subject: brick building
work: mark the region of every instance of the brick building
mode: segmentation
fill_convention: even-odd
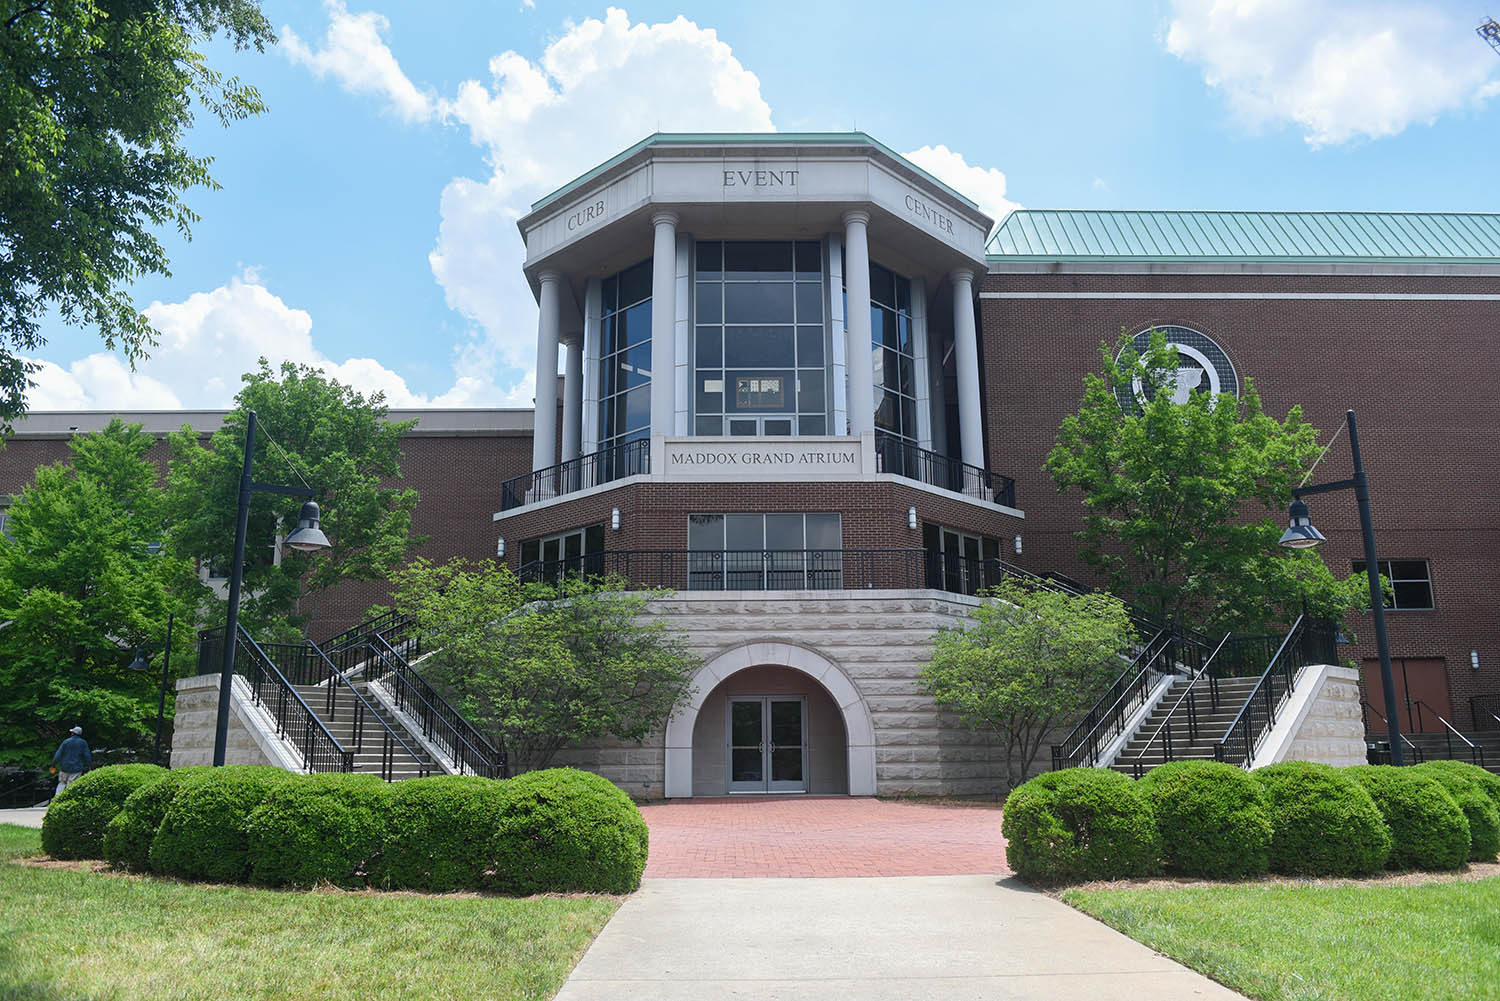
[[[433,558],[495,555],[534,575],[603,568],[676,591],[658,610],[675,618],[705,662],[688,705],[645,746],[582,748],[568,754],[640,795],[689,796],[730,792],[991,793],[999,784],[996,750],[936,708],[915,679],[935,630],[958,620],[1002,564],[1087,580],[1075,556],[1078,499],[1056,493],[1041,466],[1062,417],[1076,408],[1102,341],[1163,327],[1184,357],[1181,388],[1236,392],[1252,377],[1270,414],[1299,403],[1326,438],[1350,407],[1360,414],[1380,556],[1397,582],[1389,632],[1401,691],[1468,729],[1500,690],[1500,628],[1493,613],[1500,547],[1485,488],[1497,479],[1497,421],[1483,388],[1500,367],[1500,215],[1016,211],[997,227],[972,202],[862,134],[738,136],[651,136],[543,199],[518,224],[527,249],[525,271],[540,305],[537,370],[564,374],[538,383],[537,411],[405,412],[422,420],[406,445],[403,476],[422,493],[415,520]],[[34,414],[0,455],[0,494],[16,489],[37,463],[57,457],[69,428],[99,425],[105,416]],[[1353,498],[1329,494],[1312,504],[1334,572],[1349,572],[1360,550]],[[350,588],[322,609],[317,635],[337,633],[382,594]],[[1319,469],[1320,480],[1348,475],[1348,450],[1336,446]],[[185,414],[125,415],[163,428],[181,426]]]

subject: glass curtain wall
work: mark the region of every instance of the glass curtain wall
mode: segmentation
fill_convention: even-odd
[[[874,376],[875,428],[913,443],[918,441],[913,328],[911,317],[911,281],[873,262],[870,267],[872,354]]]
[[[695,434],[702,435],[820,435],[828,433],[827,418],[823,273],[820,244],[811,241],[759,242],[701,241],[696,246],[694,389]]]
[[[649,439],[651,410],[652,263],[649,259],[602,281],[600,344],[601,367],[600,378],[599,440],[606,468],[600,471],[603,479],[612,479],[638,472],[643,459],[633,450],[620,447],[630,442]]]
[[[834,513],[785,513],[781,514],[697,514],[689,516],[689,589],[768,590],[799,589],[836,589],[842,587],[842,543],[840,514]]]

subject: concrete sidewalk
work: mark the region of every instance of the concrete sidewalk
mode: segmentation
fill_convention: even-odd
[[[0,823],[12,824],[39,829],[46,811],[45,807],[0,810]]]
[[[556,1001],[706,1001],[734,998],[774,1001],[809,998],[878,1001],[1033,999],[1091,1001],[1230,1001],[1241,996],[1015,880],[984,876],[772,879],[650,879],[617,912],[562,988]]]

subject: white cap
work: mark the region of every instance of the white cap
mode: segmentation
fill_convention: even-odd
[[[81,726],[73,726],[69,732],[74,735],[81,735],[83,731],[82,730]]]

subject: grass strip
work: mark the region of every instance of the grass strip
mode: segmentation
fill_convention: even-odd
[[[0,863],[0,997],[22,1001],[181,1001],[230,998],[293,1001],[332,998],[377,998],[401,1001],[551,998],[620,901],[608,896],[508,898],[324,892],[286,892],[183,884],[163,880],[31,867]],[[26,851],[36,844],[9,830],[0,826],[0,851]]]
[[[42,855],[40,830],[8,823],[0,823],[0,860],[39,855]]]
[[[1500,877],[1476,881],[1435,883],[1411,886],[1344,887],[1237,885],[1212,888],[1066,891],[1063,900],[1146,945],[1259,1001],[1412,1001],[1460,1001],[1500,996]]]

